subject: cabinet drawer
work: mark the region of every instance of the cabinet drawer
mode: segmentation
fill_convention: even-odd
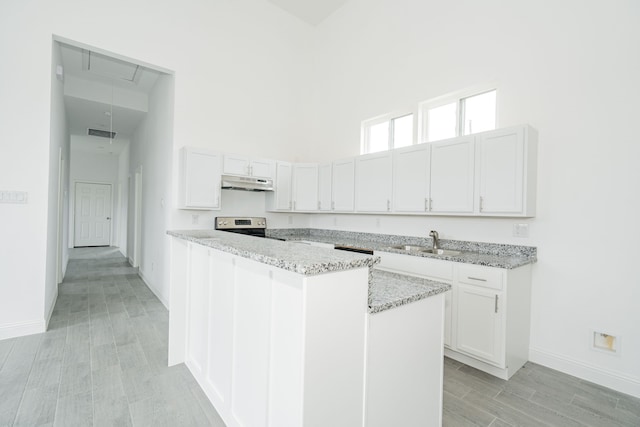
[[[499,290],[503,289],[503,284],[504,270],[495,268],[460,264],[458,271],[458,282]]]

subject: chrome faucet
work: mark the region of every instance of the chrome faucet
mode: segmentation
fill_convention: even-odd
[[[434,250],[432,251],[438,251],[436,250],[440,249],[439,244],[439,236],[437,231],[433,230],[431,230],[429,234],[429,235],[432,239],[433,243],[432,249]]]

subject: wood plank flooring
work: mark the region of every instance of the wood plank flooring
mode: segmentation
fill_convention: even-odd
[[[609,427],[640,427],[640,399],[588,382],[542,366],[529,362],[507,382],[451,359],[445,358],[443,427],[488,426],[494,427],[498,426]]]
[[[0,341],[0,427],[9,426],[225,426],[219,416],[184,365],[167,367],[168,312],[115,248],[73,249],[65,280],[61,285],[49,328],[46,333]],[[447,427],[468,426],[594,426],[640,426],[640,400],[528,362],[509,382],[501,380],[450,359],[445,359],[445,380],[443,425]]]

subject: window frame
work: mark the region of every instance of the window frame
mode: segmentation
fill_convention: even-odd
[[[465,104],[466,99],[494,91],[496,92],[495,115],[495,129],[499,129],[498,104],[498,85],[490,85],[456,92],[429,100],[420,102],[418,109],[418,126],[419,124],[418,134],[420,143],[436,142],[437,140],[430,141],[428,138],[429,125],[428,120],[428,110],[440,107],[452,103],[456,103],[456,134],[451,138],[465,136],[464,132]]]
[[[395,147],[394,141],[394,121],[407,116],[412,115],[412,136],[411,145],[415,145],[417,140],[417,130],[416,123],[417,111],[407,109],[405,110],[400,110],[375,117],[361,122],[361,144],[360,155],[369,154],[393,150]],[[374,126],[385,122],[389,122],[389,126],[387,140],[387,149],[374,152],[369,151],[370,146],[369,142],[370,138],[370,129]]]

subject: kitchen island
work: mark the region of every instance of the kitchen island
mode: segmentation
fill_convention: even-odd
[[[443,325],[444,295],[450,285],[375,270],[377,257],[215,231],[171,231],[171,267],[169,365],[185,362],[228,426],[327,426],[440,425],[442,401]]]

